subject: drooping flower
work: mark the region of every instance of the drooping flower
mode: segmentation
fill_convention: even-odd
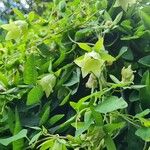
[[[89,73],[93,73],[95,76],[99,78],[104,65],[104,62],[106,62],[102,59],[101,58],[99,54],[100,53],[98,53],[94,51],[88,53],[84,53],[86,54],[78,58],[74,61],[79,67],[81,67],[82,74],[83,78],[87,76]]]

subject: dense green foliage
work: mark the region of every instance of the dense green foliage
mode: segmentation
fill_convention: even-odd
[[[53,0],[53,2],[42,2],[38,4],[43,6],[43,11],[39,14],[31,10],[27,15],[17,9],[13,9],[14,15],[10,20],[8,24],[2,24],[0,30],[0,123],[0,150],[21,150],[25,149],[56,150],[117,150],[132,150],[135,148],[138,150],[146,150],[150,148],[150,108],[150,69],[150,11],[149,0],[137,1],[139,0],[63,0]]]

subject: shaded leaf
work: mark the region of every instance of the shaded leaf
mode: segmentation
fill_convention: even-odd
[[[27,137],[27,131],[28,130],[24,129],[22,130],[17,134],[11,137],[3,139],[0,139],[0,144],[4,145],[5,146],[6,146],[14,141],[16,141],[25,137]]]

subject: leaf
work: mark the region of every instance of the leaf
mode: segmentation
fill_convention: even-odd
[[[44,110],[40,119],[39,125],[41,126],[41,125],[45,124],[49,117],[50,111],[50,106],[49,105],[45,105]]]
[[[27,137],[27,131],[28,130],[24,129],[22,130],[17,134],[11,137],[3,139],[0,139],[0,144],[4,145],[5,146],[6,146],[13,142],[23,138],[26,137]]]
[[[148,119],[143,118],[139,118],[139,119],[145,128],[146,127],[150,127],[150,120]]]
[[[150,109],[147,109],[135,115],[135,117],[139,118],[144,117],[150,113]]]
[[[30,92],[28,93],[26,105],[32,105],[37,103],[40,102],[41,99],[43,95],[43,91],[41,87],[42,86],[34,86],[36,87],[32,88]]]
[[[111,79],[114,83],[120,83],[120,81],[113,75],[109,75]]]
[[[86,51],[91,52],[92,50],[93,49],[89,46],[87,45],[89,44],[83,43],[78,43],[78,46],[82,49]]]
[[[81,69],[77,68],[75,73],[74,71],[73,74],[70,80],[63,84],[65,86],[69,86],[67,87],[72,86],[76,84],[79,83],[80,79],[80,70]]]
[[[32,11],[28,14],[28,18],[29,22],[32,22],[34,20],[35,16],[35,12],[33,11]]]
[[[19,133],[22,127],[21,126],[19,115],[18,111],[17,110],[16,108],[15,113],[15,125],[13,135],[15,135]],[[13,150],[22,150],[24,145],[24,140],[22,139],[18,139],[20,140],[13,141],[12,145],[13,143]]]
[[[54,87],[56,82],[56,78],[54,74],[49,74],[45,75],[42,79],[38,81],[39,85],[41,85],[41,86],[43,90],[44,92],[45,90],[46,96],[46,97],[50,97],[49,96],[53,91],[53,87]]]
[[[52,125],[53,125],[64,117],[64,114],[57,114],[59,115],[55,115],[49,119],[49,123]]]
[[[139,91],[136,90],[132,92],[131,93],[129,96],[129,101],[132,102],[139,101]]]
[[[13,8],[14,13],[20,18],[18,19],[25,19],[24,14],[19,10],[15,8]]]
[[[112,56],[110,54],[103,52],[105,53],[101,53],[100,55],[103,60],[109,62],[114,62],[116,59]]]
[[[5,40],[12,40],[10,39],[18,40],[20,38],[21,34],[21,29],[13,22],[9,23],[11,24],[7,24],[1,25],[2,28],[8,31],[7,36],[6,34]]]
[[[0,81],[6,86],[8,86],[8,80],[6,76],[2,73],[0,71]]]
[[[104,127],[103,128],[105,132],[111,134],[115,131],[120,129],[124,127],[126,124],[125,122],[121,122],[117,123],[113,123],[104,125]]]
[[[121,6],[124,11],[127,11],[128,7],[131,6],[136,3],[137,0],[116,0],[115,5],[114,3],[114,7],[118,7]]]
[[[148,142],[150,141],[150,128],[144,127],[142,127],[138,129],[135,133],[135,134],[145,141]]]
[[[144,11],[150,9],[150,7],[148,6],[146,7],[143,9],[139,11],[139,13],[145,28],[148,30],[150,30],[150,11],[148,14],[147,11]]]
[[[140,59],[139,60],[138,62],[143,65],[147,67],[150,67],[150,55],[149,55],[147,56],[146,56]]]
[[[123,14],[122,10],[116,17],[114,21],[113,22],[114,25],[117,25],[120,21],[122,18]]]
[[[150,101],[149,96],[150,98],[150,91],[149,93],[150,89],[150,72],[148,71],[146,71],[143,75],[141,82],[142,85],[146,85],[146,87],[140,89],[139,94],[141,104],[144,109],[149,108],[150,106]]]
[[[117,57],[115,58],[117,59],[121,57],[126,51],[127,53],[128,47],[122,47],[120,50],[120,51]]]
[[[126,52],[122,55],[122,59],[123,58],[126,60],[133,61],[134,58],[133,53],[129,47]]]
[[[84,123],[83,121],[83,123],[80,127],[79,129],[78,127],[75,133],[75,136],[78,137],[79,136],[88,129],[93,122],[93,118],[92,118],[91,114],[91,113],[87,115],[89,115],[87,121],[86,119]]]
[[[24,66],[24,70],[23,75],[25,85],[26,84],[35,84],[36,83],[38,74],[36,69],[35,62],[35,58],[33,54],[30,54],[27,58],[27,60]]]
[[[105,11],[103,17],[105,21],[111,21],[112,23],[112,19],[110,15],[107,11]]]
[[[73,102],[70,102],[70,105],[77,111],[79,111],[82,106],[83,106],[84,102],[93,97],[100,98],[101,96],[109,91],[110,91],[110,89],[107,89],[103,90],[96,92],[93,93],[80,99],[77,103]]]
[[[60,106],[62,106],[67,103],[70,97],[71,93],[72,92],[68,93],[67,97],[66,95],[65,97],[59,105]]]
[[[54,139],[49,139],[51,140],[48,140],[44,142],[40,145],[39,144],[40,150],[46,150],[53,147],[54,143]]]
[[[29,143],[29,145],[30,145],[37,141],[42,134],[41,130],[40,132],[39,132],[33,136]]]
[[[111,112],[115,110],[126,108],[128,105],[121,96],[121,98],[119,98],[115,96],[111,96],[109,97],[103,101],[103,102],[99,104],[95,107],[95,111],[97,111],[101,113],[107,113]]]
[[[7,123],[9,127],[9,129],[13,135],[13,133],[15,125],[14,123],[15,119],[15,115],[13,111],[13,110],[8,107],[8,111],[7,115],[8,115]]]
[[[99,37],[99,38],[95,45],[94,46],[94,50],[97,52],[101,52],[99,51],[104,49],[104,44],[103,46],[104,39],[101,37]]]
[[[116,148],[115,144],[113,140],[109,134],[107,134],[104,139],[107,150],[116,150]]]
[[[103,119],[102,115],[98,112],[95,111],[93,107],[91,107],[92,116],[95,121],[95,124],[98,126],[103,126]]]

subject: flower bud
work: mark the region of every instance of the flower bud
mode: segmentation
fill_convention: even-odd
[[[97,81],[95,76],[93,75],[95,74],[90,74],[89,78],[86,84],[86,87],[89,88],[96,88],[97,86]]]
[[[132,83],[134,79],[134,74],[132,73],[136,72],[131,69],[131,65],[130,64],[127,68],[123,67],[121,71],[122,78],[122,82],[131,82]]]

